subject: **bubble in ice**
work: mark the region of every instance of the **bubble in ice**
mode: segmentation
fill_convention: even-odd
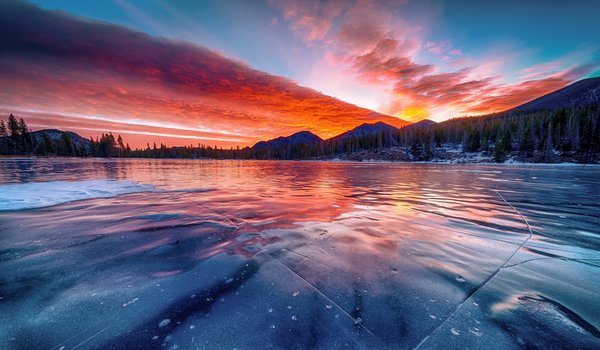
[[[268,310],[269,313],[272,313],[273,311],[272,307],[271,309],[270,307]]]
[[[470,333],[471,333],[476,336],[481,337],[482,335],[482,333],[480,329],[476,327],[470,327],[469,329]]]
[[[326,306],[325,304],[326,309],[331,309],[332,307],[332,305],[331,304],[327,304]]]
[[[171,320],[169,319],[163,319],[161,322],[160,320],[159,327],[164,327],[170,324]]]
[[[292,315],[291,319],[292,317],[292,320],[296,321],[297,319],[296,315]]]
[[[460,276],[456,276],[455,279],[456,281],[460,283],[464,283],[466,281],[463,277],[459,275]]]
[[[459,329],[458,331],[456,328],[451,328],[450,331],[453,335],[457,336],[460,335]]]
[[[295,291],[293,294],[294,297],[298,296],[300,292],[299,291]]]

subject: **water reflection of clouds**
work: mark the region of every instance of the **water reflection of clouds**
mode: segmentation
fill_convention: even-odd
[[[175,279],[197,282],[199,271],[217,276],[217,291],[233,277],[214,273],[215,264],[253,267],[251,278],[240,271],[239,286],[255,283],[256,299],[248,296],[239,305],[281,297],[282,308],[290,304],[282,295],[298,291],[313,298],[322,310],[326,304],[379,337],[394,334],[388,340],[411,347],[432,330],[504,263],[528,234],[524,222],[490,188],[491,184],[524,212],[538,233],[514,259],[522,276],[501,272],[485,292],[494,296],[482,301],[481,310],[504,309],[490,317],[507,317],[515,308],[504,308],[503,300],[536,290],[535,281],[549,274],[561,279],[561,270],[545,271],[541,262],[532,273],[526,260],[544,257],[552,267],[555,258],[583,259],[593,257],[596,206],[591,193],[578,193],[579,206],[569,205],[570,192],[545,197],[554,176],[537,175],[544,197],[539,200],[555,204],[542,206],[531,199],[532,191],[526,184],[515,184],[515,178],[531,178],[531,169],[498,172],[485,170],[490,178],[446,166],[378,164],[346,164],[290,162],[155,160],[75,161],[56,162],[30,161],[30,165],[2,163],[3,169],[14,169],[18,174],[0,172],[0,182],[67,180],[94,178],[123,178],[155,186],[158,191],[70,203],[43,209],[0,214],[4,225],[2,243],[7,254],[17,254],[23,258],[7,260],[7,269],[19,279],[23,273],[36,280],[40,291],[63,288],[66,296],[73,285],[87,292],[87,283],[109,295],[132,285],[168,285]],[[61,272],[71,284],[60,288],[43,276]],[[566,229],[571,234],[560,242],[575,242],[567,247],[556,243]],[[32,294],[13,285],[15,298]],[[552,224],[559,215],[570,224],[558,227]],[[309,316],[294,308],[297,321]],[[583,181],[580,186],[594,189],[594,181]],[[544,293],[554,293],[546,282]],[[189,300],[190,296],[181,294],[177,300]],[[267,280],[280,283],[261,287]],[[217,315],[227,320],[228,312]],[[133,305],[144,304],[144,297]],[[212,191],[189,191],[198,188]],[[317,312],[305,305],[304,310]],[[582,210],[593,215],[581,215]]]

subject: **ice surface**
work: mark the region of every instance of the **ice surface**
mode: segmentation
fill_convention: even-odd
[[[101,198],[113,197],[119,195],[132,193],[152,191],[154,187],[150,185],[145,185],[132,181],[104,180],[97,180],[71,181],[59,181],[39,182],[12,184],[0,184],[0,210],[16,210],[37,208],[84,199]]]
[[[152,186],[150,190],[133,195],[90,198],[42,209],[3,211],[0,215],[0,349],[171,349],[268,348],[277,349],[388,348],[513,349],[600,348],[600,315],[595,305],[600,305],[599,177],[594,167],[474,166],[280,162],[112,160],[61,164],[59,159],[0,164],[0,187],[18,182],[32,185],[59,181],[80,182],[101,178]],[[192,191],[188,188],[215,188],[209,192]]]

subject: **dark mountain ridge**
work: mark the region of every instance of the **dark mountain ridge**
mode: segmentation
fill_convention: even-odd
[[[595,77],[581,80],[571,84],[563,88],[540,97],[509,110],[517,112],[539,110],[552,110],[562,108],[568,108],[578,106],[586,106],[600,103],[600,77]]]
[[[251,148],[257,150],[270,148],[274,149],[288,146],[289,145],[311,145],[321,141],[332,142],[340,142],[344,140],[361,137],[368,137],[380,133],[389,133],[387,134],[397,133],[400,129],[386,123],[380,121],[373,123],[364,123],[350,130],[326,140],[323,139],[311,132],[307,131],[298,132],[289,136],[285,136],[279,137],[265,141],[260,141]],[[404,127],[419,126],[427,126],[437,123],[427,120],[406,126]]]
[[[34,131],[30,133],[36,143],[42,142],[45,133],[51,141],[56,142],[60,141],[64,132],[72,139],[71,140],[74,146],[78,148],[84,148],[89,151],[91,146],[90,140],[84,138],[78,134],[74,132],[68,131],[63,131],[56,129],[41,129],[43,130]]]
[[[401,129],[407,129],[422,128],[426,128],[428,127],[437,125],[438,123],[434,121],[427,119],[423,119],[425,120],[422,120],[406,126]]]
[[[279,137],[269,140],[265,141],[261,141],[255,144],[252,148],[257,149],[278,148],[285,147],[289,145],[299,145],[303,144],[308,145],[323,141],[320,137],[309,131],[301,131],[288,136]]]
[[[334,140],[338,141],[350,138],[358,137],[369,136],[379,133],[392,133],[396,132],[400,129],[380,121],[375,123],[365,123],[358,126],[337,136],[333,137],[328,140]]]

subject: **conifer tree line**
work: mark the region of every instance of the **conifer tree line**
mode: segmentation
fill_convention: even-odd
[[[303,145],[289,146],[278,149],[249,150],[250,158],[267,159],[306,159],[324,157],[334,157],[339,154],[359,151],[397,147],[407,151],[415,161],[430,161],[443,150],[443,146],[459,148],[463,153],[478,152],[491,157],[497,162],[505,162],[509,157],[528,162],[543,162],[574,161],[582,163],[597,163],[600,159],[600,104],[591,106],[533,112],[507,112],[484,116],[455,118],[433,125],[422,127],[405,127],[393,132],[384,132],[341,140],[329,139],[311,146]]]
[[[115,138],[112,133],[103,134],[98,138],[75,142],[71,133],[54,130],[52,135],[38,132],[35,137],[22,118],[18,119],[11,114],[6,122],[0,120],[0,155],[78,156],[107,157],[160,158],[264,159],[292,160],[305,159],[330,159],[342,154],[366,150],[378,150],[392,148],[404,149],[414,161],[426,161],[434,159],[446,146],[460,149],[463,153],[476,152],[492,157],[497,162],[504,162],[510,157],[521,161],[538,162],[575,161],[582,163],[597,163],[600,159],[600,104],[583,107],[566,108],[549,111],[525,112],[507,112],[484,116],[455,118],[437,124],[424,127],[409,127],[366,135],[341,139],[331,139],[311,144],[288,145],[275,148],[254,149],[249,147],[242,148],[238,147],[226,149],[214,146],[196,145],[170,147],[148,143],[145,148],[132,150],[123,140],[120,135]]]
[[[82,143],[79,136],[71,132],[55,130],[45,130],[36,132],[32,132],[23,118],[17,118],[11,113],[6,122],[0,118],[0,155],[50,156],[89,157],[125,157],[131,150],[128,145],[126,147],[120,135],[116,138],[110,133],[104,134],[100,137],[95,139],[91,138]]]

